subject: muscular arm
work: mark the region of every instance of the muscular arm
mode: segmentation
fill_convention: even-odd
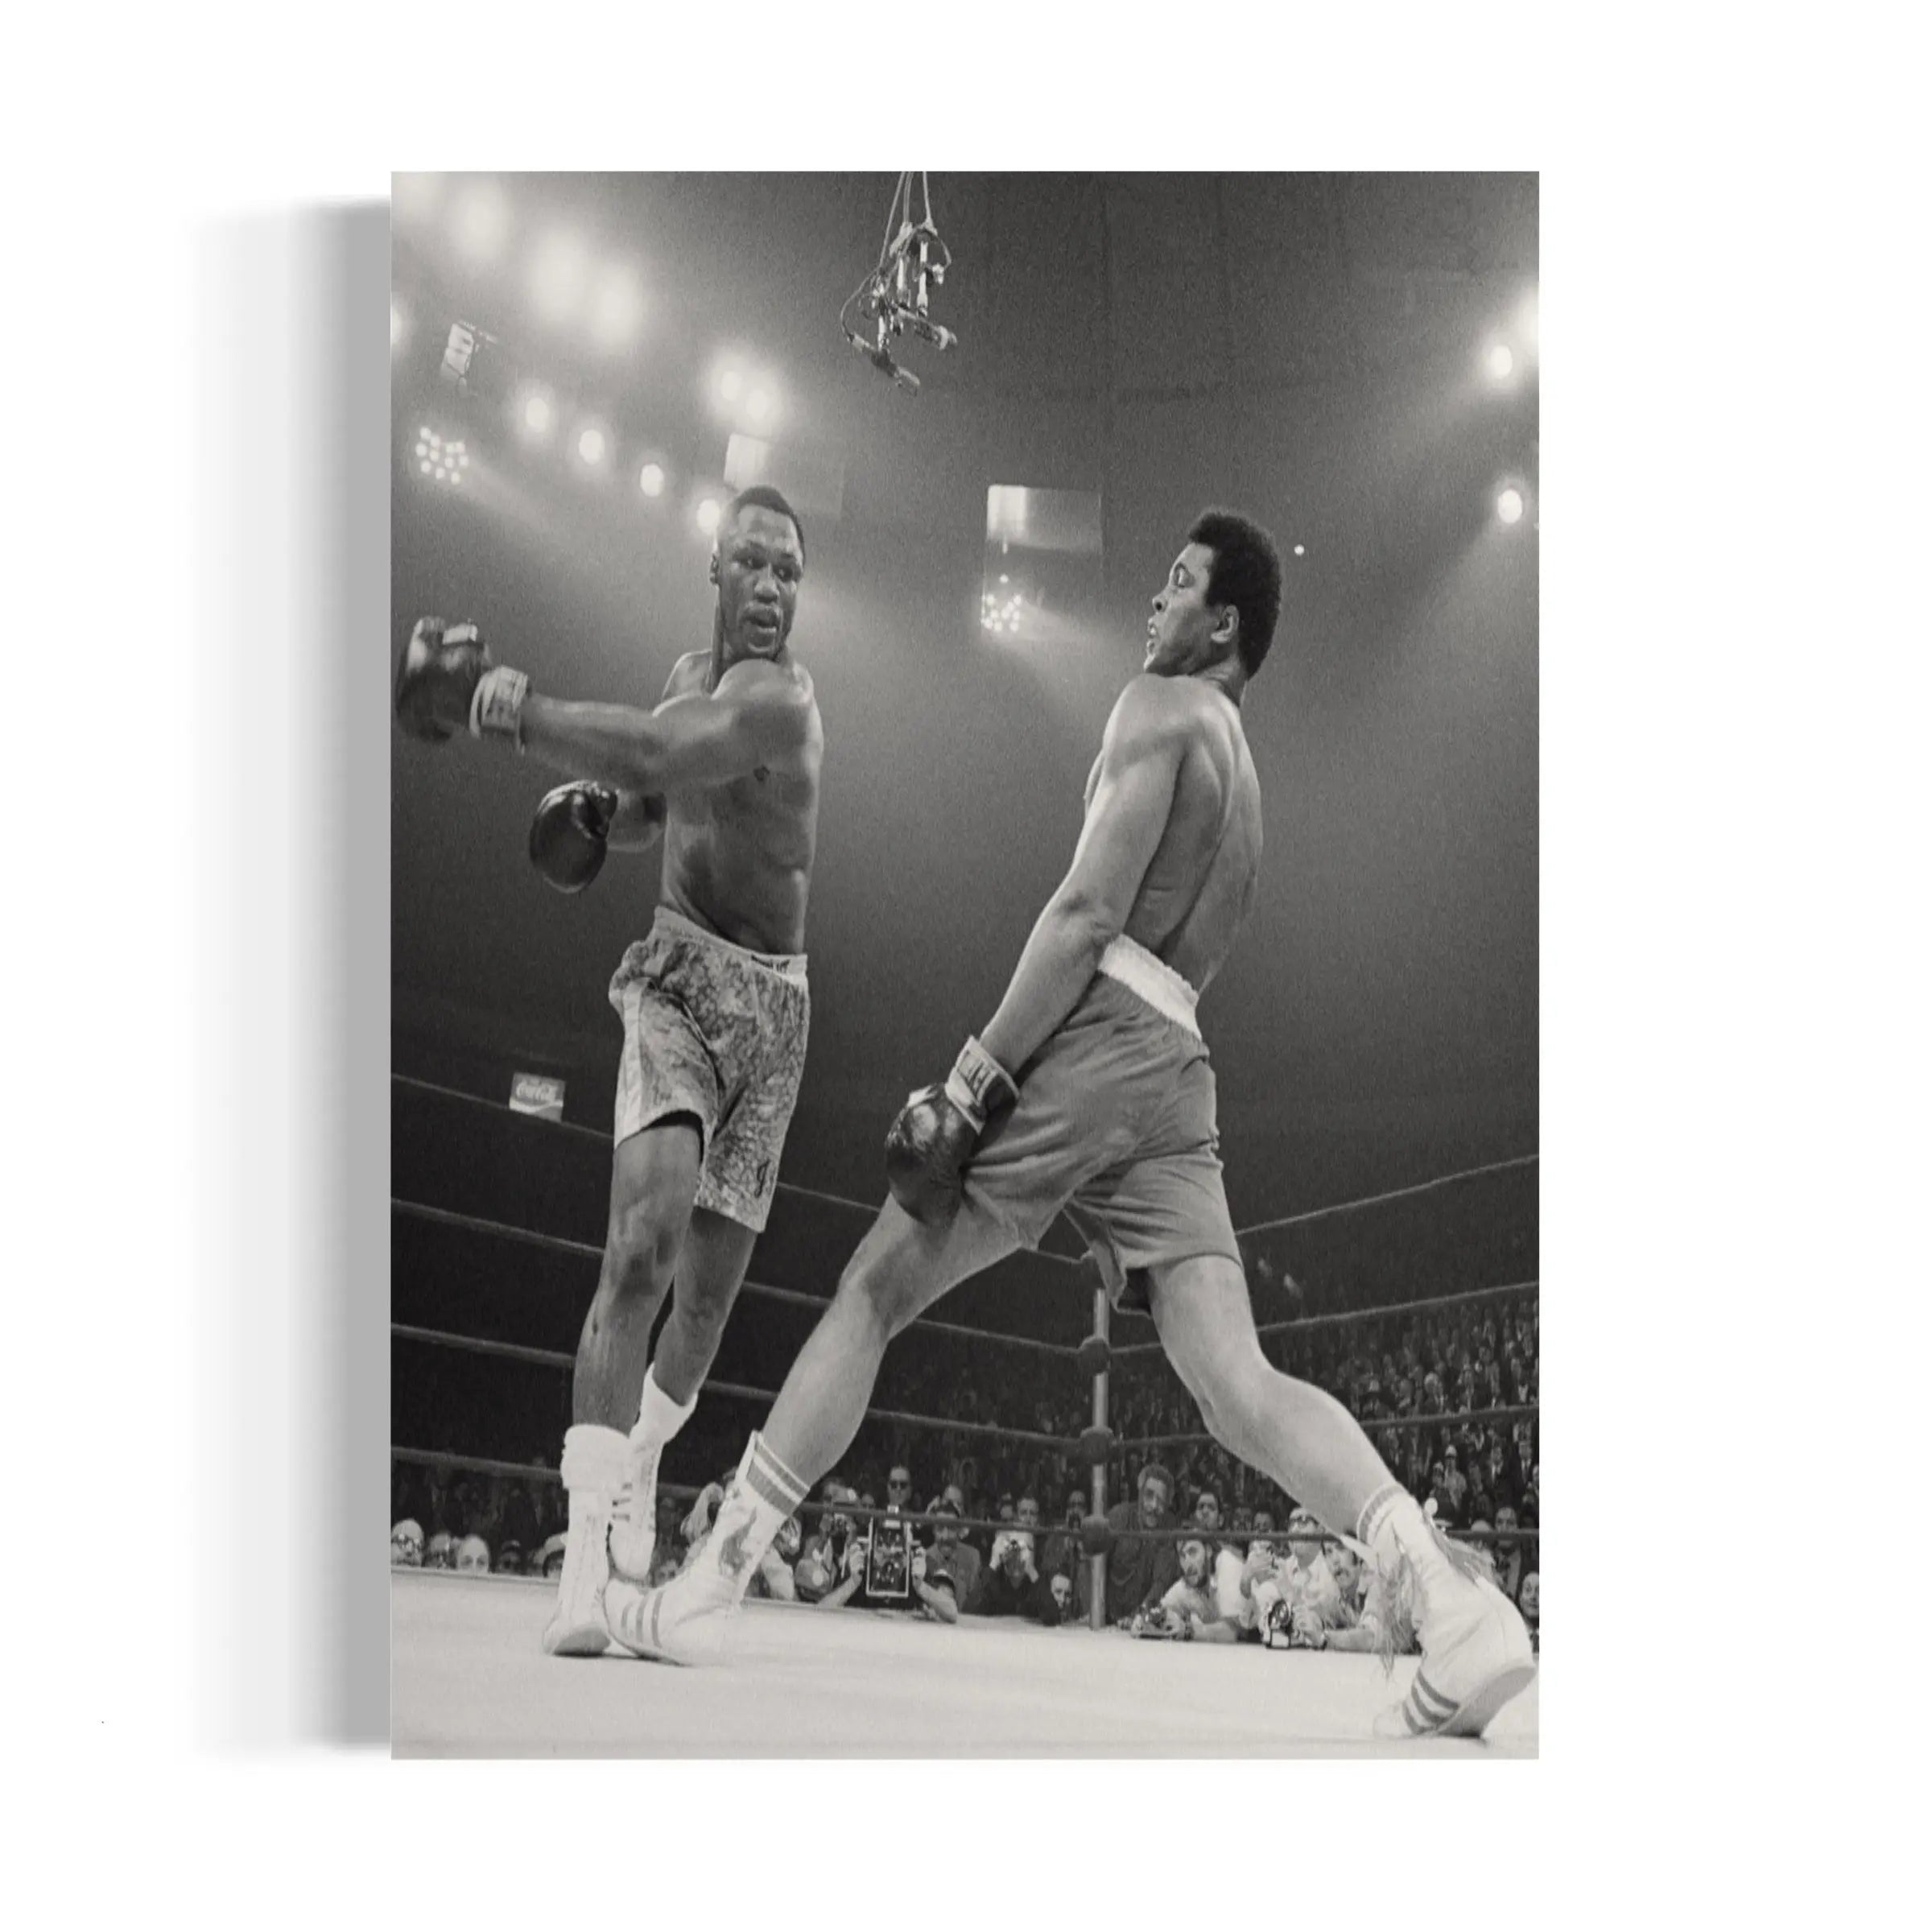
[[[552,765],[647,797],[687,786],[717,785],[791,757],[807,740],[813,706],[809,692],[793,679],[764,663],[733,666],[713,692],[671,696],[650,712],[625,705],[564,701],[530,694],[522,708],[522,738],[526,751]]]
[[[1122,931],[1168,821],[1185,743],[1172,699],[1156,679],[1141,677],[1129,685],[1117,704],[1104,737],[1097,781],[1071,869],[1040,914],[995,1016],[979,1037],[986,1051],[1015,1076],[1067,1017],[1092,980],[1106,947]]]
[[[648,848],[659,837],[666,821],[666,803],[663,794],[646,795],[631,791],[620,792],[618,808],[611,822],[608,841],[613,849],[636,852]]]

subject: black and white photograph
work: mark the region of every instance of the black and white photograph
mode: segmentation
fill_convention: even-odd
[[[1537,1757],[1541,1579],[1539,1017],[1539,179],[1534,172],[961,172],[398,173],[391,188],[390,355],[390,1745],[405,1757]]]

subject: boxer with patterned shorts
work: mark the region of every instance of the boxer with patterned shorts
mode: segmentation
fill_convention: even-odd
[[[823,733],[811,679],[788,646],[805,555],[802,526],[782,494],[762,486],[741,492],[721,514],[708,572],[717,591],[711,647],[679,660],[657,708],[559,702],[533,694],[524,673],[493,664],[474,625],[417,625],[398,671],[395,708],[404,729],[427,741],[491,736],[580,775],[543,799],[530,832],[530,858],[555,885],[576,891],[594,879],[610,846],[634,849],[664,840],[659,901],[649,936],[629,947],[609,986],[622,1028],[609,1218],[601,1277],[580,1339],[562,1464],[570,1512],[558,1604],[542,1641],[553,1655],[598,1655],[609,1645],[601,1597],[612,1567],[642,1583],[652,1573],[657,1472],[663,1448],[689,1416],[768,1213],[805,1059],[810,1012],[803,933],[815,844]],[[667,1294],[671,1309],[651,1359],[650,1332]]]
[[[1087,791],[1085,821],[1070,869],[1037,921],[1001,1005],[980,1037],[969,1038],[947,1082],[913,1094],[887,1136],[888,1202],[858,1249],[726,1494],[708,1558],[656,1591],[613,1582],[605,1604],[613,1636],[638,1653],[694,1662],[721,1655],[750,1565],[814,1480],[844,1454],[862,1420],[886,1343],[950,1287],[1038,1236],[1063,1207],[1073,1212],[1118,1298],[1145,1299],[1170,1358],[1216,1440],[1360,1541],[1414,1604],[1425,1657],[1404,1704],[1385,1716],[1398,1733],[1476,1733],[1534,1674],[1527,1634],[1514,1608],[1395,1482],[1353,1418],[1327,1393],[1278,1373],[1261,1354],[1221,1184],[1212,1078],[1195,1015],[1195,1001],[1224,962],[1253,900],[1262,840],[1259,787],[1242,726],[1241,698],[1272,642],[1281,599],[1279,558],[1265,531],[1232,512],[1199,517],[1153,601],[1145,665],[1116,702]]]

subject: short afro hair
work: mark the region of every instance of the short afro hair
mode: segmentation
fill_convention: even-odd
[[[1231,510],[1213,507],[1202,512],[1188,532],[1187,541],[1203,545],[1215,552],[1205,597],[1210,605],[1232,605],[1239,613],[1237,651],[1245,671],[1252,677],[1259,669],[1271,645],[1281,606],[1282,574],[1279,554],[1272,537],[1256,522]]]
[[[741,510],[751,506],[766,509],[788,518],[792,522],[799,538],[802,559],[805,554],[806,541],[801,519],[782,493],[774,487],[766,485],[753,485],[741,491],[730,500],[720,520],[720,525],[733,522]]]

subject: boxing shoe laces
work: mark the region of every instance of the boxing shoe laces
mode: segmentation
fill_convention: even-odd
[[[1381,1738],[1479,1737],[1504,1706],[1528,1687],[1537,1671],[1527,1628],[1515,1607],[1494,1582],[1487,1556],[1446,1538],[1430,1516],[1425,1521],[1428,1544],[1418,1552],[1403,1548],[1391,1573],[1383,1572],[1392,1612],[1385,1618],[1385,1645],[1414,1633],[1423,1653],[1406,1697],[1379,1715],[1373,1730]]]
[[[609,1647],[604,1600],[611,1573],[607,1543],[607,1520],[592,1514],[570,1526],[555,1608],[542,1636],[542,1648],[547,1655],[574,1657],[602,1656]]]
[[[625,1483],[613,1501],[609,1542],[610,1566],[615,1575],[642,1586],[647,1582],[654,1552],[657,1475],[663,1448],[661,1445],[634,1455],[637,1457]]]

